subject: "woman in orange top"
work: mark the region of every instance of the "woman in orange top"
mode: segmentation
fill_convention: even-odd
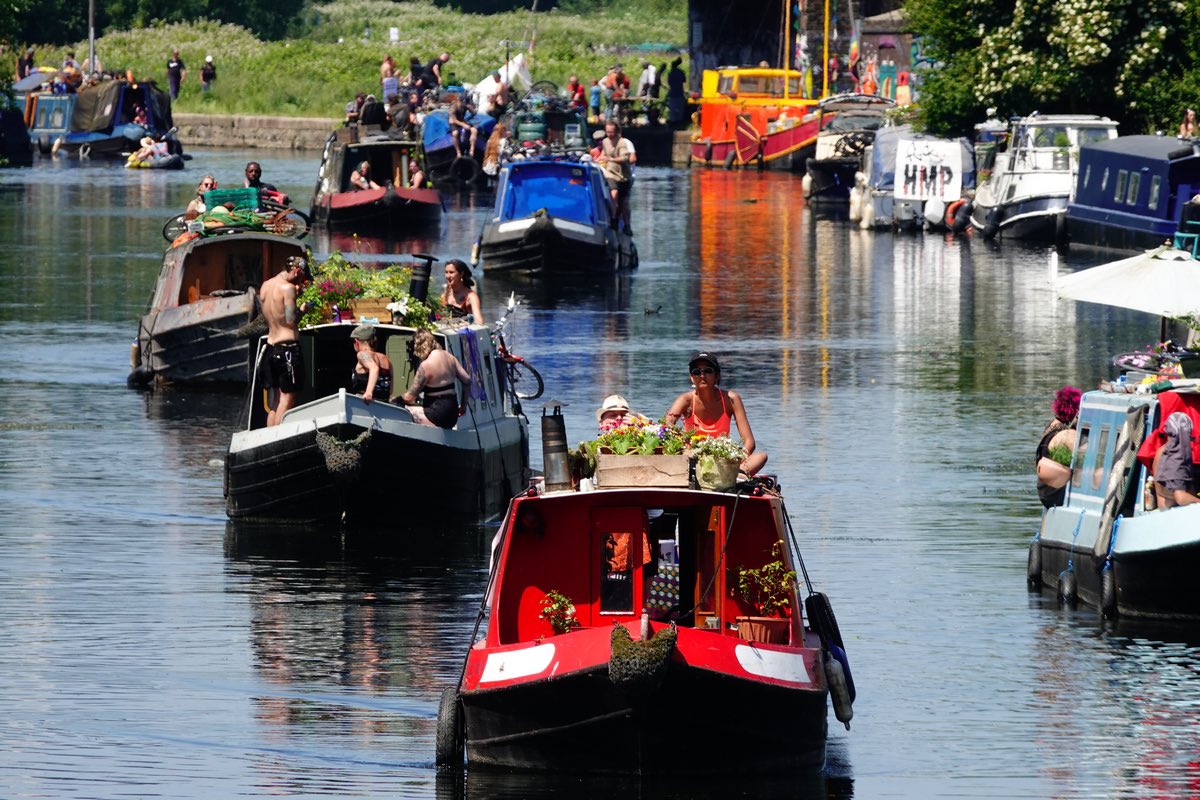
[[[710,437],[730,436],[732,424],[736,423],[737,429],[747,456],[740,468],[748,475],[755,475],[767,463],[767,454],[755,451],[755,439],[749,423],[741,397],[736,391],[719,389],[720,365],[716,356],[707,352],[696,352],[689,361],[689,372],[693,389],[678,396],[664,417],[666,425],[673,425],[682,418],[684,430],[694,430]]]

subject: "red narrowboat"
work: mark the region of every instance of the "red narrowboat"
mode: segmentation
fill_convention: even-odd
[[[527,493],[513,500],[496,538],[490,584],[480,618],[487,617],[486,634],[469,649],[460,683],[444,690],[438,716],[437,761],[441,766],[477,766],[509,769],[638,775],[709,772],[786,772],[819,769],[825,760],[828,700],[832,699],[837,718],[849,727],[854,689],[840,635],[826,596],[811,590],[801,605],[797,573],[809,580],[794,544],[783,501],[770,481],[758,481],[722,493],[685,488],[621,487]],[[755,617],[764,608],[742,585],[747,571],[766,570],[785,577],[771,618]]]

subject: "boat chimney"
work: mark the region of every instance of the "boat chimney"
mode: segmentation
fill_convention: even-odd
[[[423,303],[427,300],[429,284],[433,262],[437,260],[436,256],[418,253],[413,253],[412,258],[425,261],[422,263],[413,263],[409,292],[413,299]]]
[[[565,421],[560,408],[568,404],[555,400],[550,400],[543,407],[541,422],[545,492],[572,490],[566,438]]]

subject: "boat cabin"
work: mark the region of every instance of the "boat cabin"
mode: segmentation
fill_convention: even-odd
[[[1134,135],[1094,142],[1081,147],[1074,199],[1068,207],[1067,216],[1072,242],[1116,249],[1136,250],[1152,247],[1170,239],[1177,231],[1194,233],[1200,230],[1200,222],[1194,222],[1188,212],[1188,202],[1200,189],[1200,146],[1170,137],[1147,135]]]
[[[298,240],[266,233],[241,232],[214,237],[203,237],[168,249],[164,256],[163,265],[151,304],[153,310],[185,305],[217,297],[242,294],[251,288],[255,289],[282,269],[290,256],[304,256],[304,251]]]
[[[611,196],[601,170],[589,162],[549,159],[531,159],[510,162],[501,171],[497,190],[494,221],[502,223],[512,221],[531,220],[539,213],[560,219],[593,225],[607,225],[611,217]]]
[[[106,80],[84,88],[77,93],[69,131],[62,141],[65,146],[73,148],[88,145],[98,154],[121,152],[146,135],[165,136],[174,126],[169,95],[161,90],[152,82],[131,83],[123,80]],[[148,121],[144,126],[133,122],[139,106],[145,109]]]
[[[1047,170],[1068,171],[1078,162],[1080,149],[1085,146],[1116,138],[1118,124],[1110,119],[1093,115],[1035,115],[1011,119],[1007,134],[995,148],[986,152],[977,167],[981,174],[997,170],[998,161],[1004,160],[1005,171],[1009,174]]]
[[[549,622],[541,617],[545,597],[552,590],[572,599],[579,626],[597,628],[639,620],[644,610],[651,619],[675,622],[678,626],[714,630],[736,638],[739,634],[739,617],[753,617],[756,609],[740,597],[737,586],[740,567],[757,568],[779,557],[782,526],[778,505],[765,498],[749,498],[728,494],[666,489],[653,491],[640,489],[547,494],[514,502],[505,525],[487,646],[516,644],[555,634]],[[789,614],[781,620],[784,642],[802,642],[799,611],[793,592]],[[788,570],[793,568],[785,546],[781,557]]]
[[[351,175],[363,161],[369,162],[371,178],[382,187],[390,183],[397,189],[409,187],[414,172],[420,168],[419,146],[417,142],[386,133],[373,133],[361,137],[345,135],[346,141],[336,135],[327,143],[318,175],[318,182],[314,198],[314,205],[318,204],[317,197],[329,193],[353,191],[357,188],[350,184]]]

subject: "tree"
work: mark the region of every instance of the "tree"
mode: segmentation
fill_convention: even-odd
[[[969,134],[971,121],[981,121],[990,107],[1002,116],[1042,113],[1094,113],[1112,116],[1124,122],[1126,130],[1147,128],[1162,110],[1146,106],[1147,87],[1159,83],[1153,91],[1156,103],[1166,101],[1162,85],[1174,85],[1191,63],[1194,50],[1167,46],[1168,32],[1188,30],[1186,23],[1195,19],[1196,0],[1017,0],[1011,7],[968,0],[909,0],[904,10],[925,50],[943,64],[923,85],[921,95],[926,127],[936,134],[953,135]]]

